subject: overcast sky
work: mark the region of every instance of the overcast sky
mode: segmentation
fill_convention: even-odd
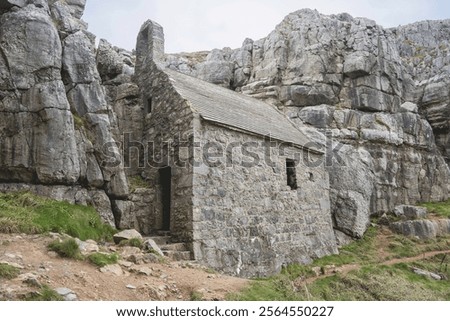
[[[426,1],[406,0],[333,0],[329,1],[321,0],[126,0],[87,0],[87,5],[83,19],[89,23],[89,30],[99,38],[104,38],[114,45],[130,50],[135,47],[136,37],[142,23],[149,19],[156,21],[164,27],[167,53],[200,51],[226,47],[236,48],[240,46],[245,38],[259,39],[269,34],[274,28],[288,13],[304,8],[316,9],[323,14],[334,14],[346,12],[356,17],[367,17],[386,27],[392,27],[421,20],[450,19],[450,0],[430,0]]]

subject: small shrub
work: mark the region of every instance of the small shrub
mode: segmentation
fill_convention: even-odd
[[[60,295],[57,292],[46,285],[45,285],[39,290],[41,291],[31,293],[26,296],[25,299],[27,301],[64,301],[64,298]]]
[[[118,262],[119,256],[115,254],[95,253],[88,256],[88,260],[93,264],[99,267],[103,267],[107,265],[114,264]]]
[[[20,273],[20,269],[17,268],[5,263],[0,263],[0,278],[9,279],[13,279],[17,277]]]
[[[193,290],[190,293],[190,300],[193,301],[202,301],[203,299],[203,294],[197,291]]]
[[[119,244],[119,246],[125,246],[136,247],[140,249],[144,248],[143,247],[143,243],[142,239],[134,238],[127,240],[122,240]]]
[[[204,271],[209,274],[217,274],[217,271],[211,268],[205,268]]]
[[[81,259],[82,258],[80,250],[78,245],[74,239],[67,239],[61,242],[57,240],[52,242],[48,246],[49,249],[59,254],[61,257],[77,259]]]

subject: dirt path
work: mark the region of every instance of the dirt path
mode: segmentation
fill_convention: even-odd
[[[0,234],[0,260],[21,266],[21,275],[30,274],[42,284],[46,284],[52,288],[68,288],[76,294],[79,300],[130,301],[156,300],[160,301],[169,300],[191,300],[194,294],[197,299],[216,300],[223,300],[228,293],[238,292],[248,285],[248,280],[228,276],[216,273],[191,263],[166,261],[165,263],[133,264],[127,261],[125,266],[119,266],[117,275],[110,272],[100,272],[99,268],[87,262],[61,258],[48,251],[46,246],[53,240],[46,236],[35,236]],[[17,279],[10,280],[0,279],[0,298],[17,300],[21,295],[38,290],[22,282],[20,275]]]
[[[444,250],[442,251],[436,251],[426,252],[421,254],[414,257],[403,258],[393,259],[380,263],[380,264],[389,266],[400,263],[408,263],[428,258],[433,257],[440,254],[450,254],[450,250]]]

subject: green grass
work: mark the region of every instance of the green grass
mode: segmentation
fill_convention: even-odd
[[[203,299],[203,294],[197,291],[194,291],[194,290],[190,292],[190,301],[202,301]]]
[[[150,186],[148,182],[144,180],[141,176],[133,176],[128,178],[129,188],[131,192],[137,191],[136,190],[136,189],[141,188],[149,188]]]
[[[86,127],[86,122],[84,118],[72,112],[72,114],[74,122],[75,129],[82,129]]]
[[[292,264],[287,266],[282,269],[281,274],[288,277],[288,278],[292,280],[296,279],[300,277],[309,277],[314,275],[314,273],[311,267],[312,266],[307,266],[299,264]]]
[[[332,265],[339,266],[346,264],[359,263],[366,263],[373,262],[376,257],[375,253],[376,249],[375,241],[377,236],[377,229],[374,227],[369,227],[369,228],[363,238],[355,241],[343,247],[339,250],[340,254],[336,255],[327,256],[314,260],[312,265],[315,266],[324,267],[328,265]]]
[[[63,241],[56,240],[49,244],[48,247],[51,250],[57,253],[62,257],[76,259],[82,259],[82,256],[78,245],[74,239],[67,239]]]
[[[144,248],[143,247],[143,240],[138,238],[131,238],[133,239],[126,240],[122,240],[119,244],[119,246],[125,246],[136,247],[140,249]]]
[[[64,301],[63,297],[57,293],[57,292],[46,285],[44,285],[38,292],[34,292],[29,294],[25,297],[25,301]]]
[[[442,258],[436,257],[433,263],[422,261],[406,264],[398,264],[393,266],[373,265],[366,265],[358,271],[351,272],[346,275],[335,275],[319,279],[310,284],[298,286],[283,274],[268,279],[253,281],[251,285],[242,292],[228,296],[227,300],[252,301],[303,301],[308,300],[331,301],[427,301],[450,300],[450,282],[446,280],[438,281],[412,273],[412,266],[422,267],[427,270],[435,272]]]
[[[227,300],[236,301],[295,301],[300,299],[294,288],[292,281],[289,276],[280,274],[276,276],[265,279],[257,280],[253,281],[248,288],[239,293],[231,294],[227,296]]]
[[[394,235],[388,247],[389,252],[391,253],[394,258],[412,257],[417,255],[421,253],[420,249],[417,244],[419,240],[417,240],[400,235]]]
[[[5,263],[0,263],[0,280],[1,278],[8,279],[13,279],[17,277],[20,273],[20,269],[17,268]]]
[[[87,259],[81,253],[78,245],[74,239],[70,238],[63,241],[56,240],[49,244],[48,247],[49,249],[58,253],[62,257],[66,258],[70,258],[78,260],[82,260]],[[88,261],[96,266],[103,267],[107,265],[114,264],[118,262],[119,256],[116,254],[94,253],[87,257]]]
[[[363,267],[361,270],[350,273],[344,276],[337,275],[319,280],[308,286],[308,293],[313,300],[341,301],[424,301],[447,300],[450,294],[450,290],[448,281],[437,281],[428,279],[417,275],[412,272],[410,266],[405,264],[400,264],[393,266],[387,266],[371,265]],[[306,298],[305,289],[300,289],[298,296],[301,298]]]
[[[444,202],[433,202],[419,204],[422,206],[426,207],[430,213],[433,213],[446,218],[450,218],[450,200],[448,200]]]
[[[40,234],[50,232],[64,233],[82,240],[92,239],[95,240],[111,240],[115,230],[110,226],[101,222],[99,215],[94,208],[88,206],[74,205],[67,202],[56,201],[37,196],[27,192],[23,193],[0,194],[0,232],[5,233],[15,233]]]
[[[88,260],[93,264],[99,267],[103,267],[107,265],[114,264],[118,262],[119,256],[116,254],[95,253],[88,256]]]

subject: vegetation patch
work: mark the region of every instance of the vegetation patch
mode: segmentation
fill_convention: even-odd
[[[125,246],[136,247],[140,249],[144,248],[143,247],[143,240],[138,238],[131,238],[133,239],[126,240],[122,240],[119,244],[119,246]]]
[[[337,275],[319,280],[307,287],[299,289],[299,297],[303,298],[307,297],[305,291],[308,291],[309,295],[313,300],[355,301],[425,301],[446,300],[449,294],[448,285],[448,281],[441,281],[429,280],[413,273],[408,265],[403,264],[392,266],[382,266],[377,265],[364,267],[358,271],[352,272],[346,275]],[[447,291],[437,292],[430,284],[440,283],[438,282],[446,282]]]
[[[34,195],[28,192],[22,192],[22,193],[0,194],[0,233],[15,233],[38,234],[49,232],[64,233],[82,240],[92,239],[95,240],[111,240],[115,230],[110,226],[102,222],[99,215],[94,208],[89,206],[75,205],[62,201],[56,201]]]
[[[254,280],[249,287],[241,292],[236,294],[231,294],[227,296],[227,299],[233,301],[294,301],[299,300],[300,297],[296,291],[292,280],[286,275],[282,274],[265,279]]]
[[[74,239],[70,238],[63,241],[56,240],[51,243],[48,245],[48,249],[57,253],[62,257],[67,258],[78,259],[82,259],[81,251],[80,250],[78,245]]]
[[[79,129],[78,130],[82,129],[86,127],[86,124],[85,119],[76,114],[72,112],[72,114],[74,122],[75,129]]]
[[[419,254],[421,252],[417,244],[417,240],[400,235],[393,235],[390,241],[388,247],[388,251],[393,255],[391,256],[395,258],[412,257]]]
[[[203,294],[197,291],[193,290],[190,293],[190,301],[202,301],[203,299]]]
[[[46,285],[44,285],[38,292],[34,292],[29,294],[25,296],[25,301],[64,301],[64,298],[60,295],[57,292]]]
[[[0,263],[0,280],[1,278],[8,279],[13,279],[17,277],[20,273],[20,269],[12,266],[6,263]]]
[[[438,256],[429,260],[425,260],[407,264],[399,264],[391,266],[377,265],[368,265],[363,267],[358,271],[354,271],[344,275],[338,274],[318,279],[310,284],[305,284],[294,282],[282,274],[268,279],[253,281],[250,287],[237,294],[229,295],[228,300],[251,301],[290,301],[294,300],[303,301],[307,300],[334,301],[433,301],[450,299],[450,282],[446,280],[436,280],[415,274],[411,269],[415,266],[421,267],[429,271],[437,272],[439,265],[443,266],[441,262],[443,258]]]
[[[328,256],[314,260],[312,266],[326,267],[324,266],[331,265],[340,266],[345,264],[362,263],[368,263],[376,261],[376,240],[378,232],[377,228],[370,226],[363,238],[355,241],[343,247],[339,250],[340,254]]]
[[[99,267],[103,267],[107,265],[114,264],[118,262],[119,256],[115,254],[95,253],[88,256],[88,260],[93,264]]]
[[[310,277],[315,275],[315,274],[311,266],[302,265],[300,264],[292,264],[282,268],[281,274],[287,277],[291,280],[292,280],[303,277]]]
[[[447,202],[436,202],[422,203],[421,206],[423,206],[427,208],[429,212],[446,218],[450,218],[450,200],[445,201]]]
[[[129,186],[129,188],[131,192],[135,192],[137,188],[149,188],[150,186],[148,182],[144,180],[141,176],[133,176],[128,178]]]

